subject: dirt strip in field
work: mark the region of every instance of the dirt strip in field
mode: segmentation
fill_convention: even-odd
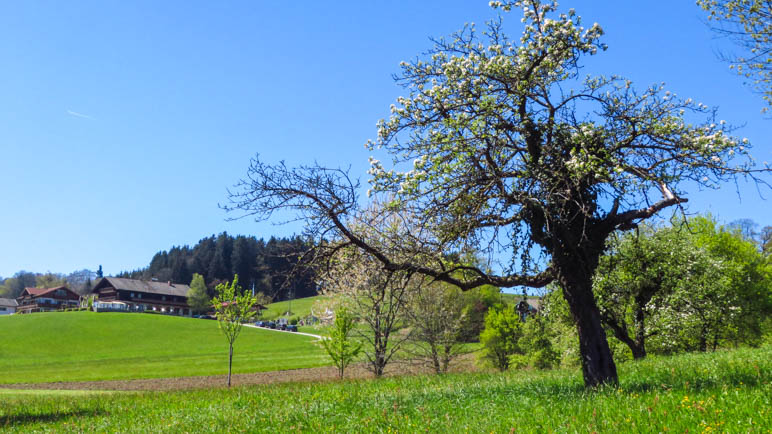
[[[162,391],[226,387],[227,375],[213,376],[122,380],[41,383],[26,383],[0,384],[0,388],[11,389],[87,390],[140,391]],[[233,386],[282,383],[291,382],[307,382],[332,381],[338,378],[337,368],[333,367],[312,368],[233,375],[232,382]],[[416,363],[402,363],[387,364],[385,376],[411,375],[432,372],[429,368]],[[347,367],[345,374],[345,378],[373,378],[373,374],[367,370],[364,364]],[[451,370],[456,372],[474,370],[473,360],[465,357],[456,362]]]

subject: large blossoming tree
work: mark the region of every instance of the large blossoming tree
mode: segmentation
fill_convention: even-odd
[[[480,36],[471,25],[447,39],[439,39],[427,56],[403,64],[398,80],[409,92],[391,107],[391,117],[379,123],[377,139],[367,145],[393,157],[390,166],[371,159],[370,193],[389,199],[383,212],[397,212],[410,218],[409,230],[374,245],[349,222],[362,222],[358,199],[359,185],[343,170],[312,166],[293,168],[253,160],[246,178],[232,194],[229,208],[260,219],[268,219],[275,211],[292,208],[308,221],[309,235],[325,241],[316,254],[334,255],[345,246],[354,246],[381,263],[384,269],[420,273],[467,290],[482,285],[540,287],[557,280],[569,305],[578,330],[584,379],[587,386],[617,382],[617,374],[592,289],[592,278],[609,235],[618,230],[628,230],[662,210],[686,203],[685,189],[700,186],[716,189],[725,180],[746,176],[758,181],[759,169],[754,169],[746,141],[730,137],[728,125],[715,119],[715,112],[702,105],[666,92],[661,85],[637,90],[618,76],[579,78],[580,59],[604,49],[600,25],[585,28],[573,10],[558,14],[556,2],[526,1],[490,3],[503,10],[522,9],[525,27],[519,40],[504,35],[502,18],[490,23]],[[487,251],[493,258],[510,258],[499,267],[483,267],[449,259],[471,247]]]

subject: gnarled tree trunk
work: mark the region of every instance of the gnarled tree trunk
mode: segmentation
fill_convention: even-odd
[[[604,237],[595,237],[592,242],[581,238],[581,231],[573,230],[562,232],[567,235],[554,251],[552,258],[558,272],[558,280],[561,285],[564,297],[568,304],[576,325],[579,339],[581,362],[585,386],[594,387],[605,384],[618,384],[618,377],[616,368],[601,321],[601,315],[592,290],[592,278],[597,267],[603,250]]]
[[[568,303],[577,328],[579,339],[581,362],[585,386],[592,387],[604,384],[617,384],[618,380],[616,368],[607,340],[606,334],[601,324],[600,313],[594,298],[590,279],[582,280],[561,276],[561,284],[564,296]]]

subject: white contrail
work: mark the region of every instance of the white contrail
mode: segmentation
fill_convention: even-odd
[[[71,110],[68,110],[66,111],[69,115],[81,118],[89,119],[93,119],[94,118],[88,115],[79,113]]]

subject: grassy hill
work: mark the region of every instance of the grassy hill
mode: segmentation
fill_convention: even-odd
[[[289,310],[291,304],[292,317],[304,318],[310,314],[315,301],[327,299],[331,296],[320,295],[316,296],[296,299],[289,301],[285,301],[273,303],[266,306],[268,309],[262,313],[261,319],[272,320],[282,316]]]
[[[163,432],[376,432],[609,432],[768,432],[772,424],[772,346],[762,348],[651,358],[642,361],[619,364],[620,386],[590,391],[583,389],[579,370],[521,371],[385,378],[378,381],[362,380],[319,383],[301,383],[173,392],[90,394],[36,391],[32,393],[11,391],[0,393],[0,428],[11,432],[54,431]]]
[[[227,344],[219,329],[216,321],[147,314],[64,312],[0,317],[0,383],[74,381],[214,375],[227,373]],[[235,373],[245,373],[318,366],[330,364],[324,353],[309,337],[245,327],[235,344],[233,367]]]

